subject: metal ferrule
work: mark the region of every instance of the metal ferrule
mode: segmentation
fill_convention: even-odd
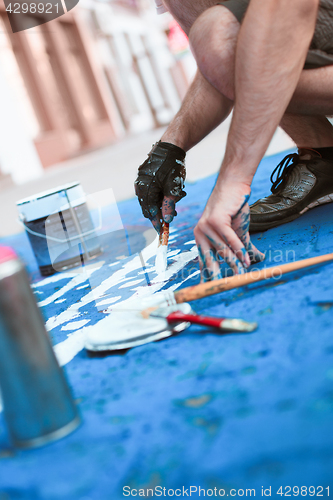
[[[237,332],[241,333],[244,332],[251,332],[257,329],[258,325],[256,322],[248,322],[238,319],[224,319],[221,324],[221,328],[226,331],[238,333]]]

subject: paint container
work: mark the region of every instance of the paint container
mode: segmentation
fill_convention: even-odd
[[[41,274],[45,276],[82,264],[87,260],[94,258],[102,252],[99,242],[86,202],[86,196],[80,184],[76,182],[59,187],[53,190],[43,192],[21,200],[17,202],[19,217],[25,228],[38,264]]]
[[[12,250],[5,247],[0,247],[0,385],[3,403],[4,415],[14,446],[21,448],[33,448],[61,438],[73,431],[80,424],[80,418],[62,369],[59,366],[44,326],[44,322],[31,289],[25,268]]]

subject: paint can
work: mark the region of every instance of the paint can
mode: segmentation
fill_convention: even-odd
[[[45,276],[82,264],[87,260],[94,258],[102,252],[96,232],[86,201],[86,196],[80,184],[75,182],[46,191],[18,201],[19,218],[24,226],[39,267],[41,274]]]
[[[0,384],[4,415],[13,444],[20,448],[33,448],[61,438],[72,432],[80,424],[80,418],[62,369],[58,365],[50,340],[44,326],[44,322],[29,284],[28,276],[23,265],[12,250],[6,247],[0,247]]]

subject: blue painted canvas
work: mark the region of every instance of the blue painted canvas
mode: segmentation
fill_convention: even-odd
[[[155,291],[198,284],[199,278],[193,230],[214,184],[214,176],[193,184],[186,184],[187,197],[179,203],[169,248],[169,266],[175,270],[166,283],[156,284],[152,255],[140,264],[139,254],[151,241],[150,223],[143,218],[136,198],[118,205],[124,228],[105,235],[102,241],[104,252],[85,273],[59,273],[50,278],[41,278],[26,236],[22,233],[1,241],[14,247],[26,264],[56,352],[63,366],[83,419],[82,426],[73,434],[51,445],[31,451],[15,451],[11,449],[4,421],[0,418],[0,500],[116,500],[127,497],[176,496],[183,498],[246,496],[281,498],[285,496],[333,496],[333,263],[286,276],[282,280],[256,284],[196,301],[192,304],[194,311],[210,315],[232,317],[258,322],[259,329],[252,334],[224,335],[206,327],[192,326],[177,336],[122,352],[97,356],[89,355],[83,347],[79,330],[104,320],[107,306],[126,299],[150,285]],[[333,252],[333,204],[311,210],[296,221],[253,236],[253,243],[266,254],[266,260],[260,267],[273,265]],[[251,201],[268,194],[270,173],[284,154],[279,154],[262,160],[254,181]]]

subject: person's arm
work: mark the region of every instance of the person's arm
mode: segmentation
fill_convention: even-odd
[[[161,141],[168,142],[176,145],[187,151],[198,143],[227,118],[233,107],[233,102],[224,96],[213,87],[204,77],[198,69],[195,77],[185,96],[180,109],[169,125],[166,131],[162,136]]]
[[[185,167],[180,169],[180,164],[184,163],[185,153],[199,142],[223,121],[231,111],[233,103],[217,91],[202,75],[199,69],[183,101],[179,111],[168,127],[161,139],[161,143],[156,145],[149,154],[150,159],[139,167],[139,173],[135,183],[135,190],[140,202],[144,216],[150,219],[155,229],[159,232],[162,219],[170,224],[176,214],[175,205],[185,194],[183,190],[183,184],[185,177]],[[172,148],[172,145],[182,149]]]
[[[253,177],[259,163],[263,156],[293,94],[301,73],[314,30],[319,0],[251,0],[250,4],[239,33],[236,52],[235,87],[235,102],[233,118],[228,138],[226,152],[215,187],[202,216],[195,230],[196,241],[203,257],[200,264],[208,269],[208,277],[219,275],[215,251],[227,261],[240,262],[246,267],[250,264],[250,257],[246,251],[251,252],[252,261],[260,260],[263,256],[251,245],[248,233],[249,209],[247,202]]]
[[[250,184],[258,164],[262,158],[276,129],[280,122],[294,92],[301,73],[314,31],[319,0],[251,0],[250,4],[239,33],[236,54],[235,77],[235,107],[224,160],[221,171],[236,175]]]

